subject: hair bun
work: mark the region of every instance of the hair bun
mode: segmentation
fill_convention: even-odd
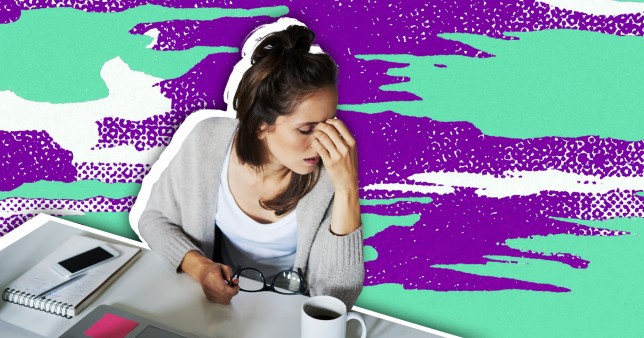
[[[315,38],[314,32],[303,26],[296,25],[292,25],[283,31],[275,32],[265,37],[263,41],[256,48],[251,58],[251,63],[255,64],[270,55],[277,57],[297,55],[300,55],[308,53]]]
[[[313,31],[303,26],[289,26],[286,31],[286,32],[291,34],[291,37],[294,42],[291,48],[305,53],[309,52],[312,44],[315,39],[315,35]]]

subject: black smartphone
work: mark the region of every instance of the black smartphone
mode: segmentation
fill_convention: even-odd
[[[113,259],[119,255],[118,251],[106,244],[104,244],[90,249],[68,258],[62,260],[53,265],[52,269],[66,278],[70,278],[80,274],[97,265]]]

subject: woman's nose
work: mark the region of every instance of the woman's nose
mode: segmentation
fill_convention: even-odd
[[[307,150],[312,148],[313,141],[315,138],[314,139],[313,134],[309,135],[307,135],[306,139],[303,141],[305,146]]]

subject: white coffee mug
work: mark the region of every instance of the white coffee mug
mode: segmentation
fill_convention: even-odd
[[[365,323],[361,315],[355,312],[348,312],[344,303],[335,297],[327,296],[315,296],[305,301],[302,307],[301,316],[301,338],[346,338],[346,322],[352,319],[360,321],[362,327],[361,338],[365,338],[367,332]]]

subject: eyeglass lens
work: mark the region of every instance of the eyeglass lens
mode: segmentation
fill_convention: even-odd
[[[291,271],[282,271],[276,275],[272,281],[275,291],[287,294],[296,293],[300,291],[301,283],[301,279],[298,273]],[[265,283],[264,277],[258,270],[247,268],[241,270],[240,276],[246,278],[240,278],[239,283],[240,289],[244,291],[260,291],[264,289]]]
[[[258,291],[264,289],[265,282],[263,276],[259,271],[252,269],[241,269],[240,276],[246,278],[240,278],[239,282],[239,286],[241,290],[246,291]]]
[[[295,293],[299,292],[300,288],[301,281],[300,276],[296,273],[292,271],[282,271],[274,278],[273,283],[274,288],[279,292],[288,293]]]

